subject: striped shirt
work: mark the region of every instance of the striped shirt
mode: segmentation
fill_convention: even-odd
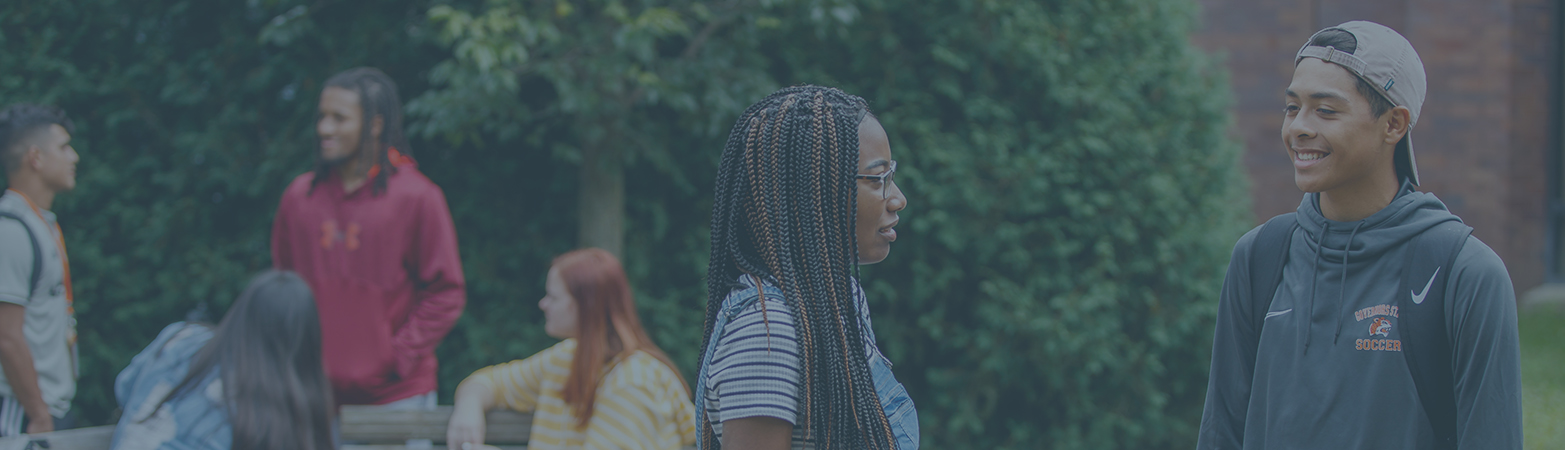
[[[810,449],[814,446],[805,439],[802,426],[798,423],[800,364],[794,317],[786,303],[767,297],[763,313],[760,300],[747,307],[725,325],[708,367],[704,394],[706,419],[712,424],[717,440],[722,438],[723,421],[754,417],[770,417],[784,420],[794,425],[792,449]],[[853,290],[865,333],[866,357],[878,356],[864,293],[855,280]],[[739,280],[747,288],[754,287],[753,281],[747,275]],[[731,291],[729,302],[744,289]],[[765,290],[775,292],[776,287],[766,284]]]
[[[585,428],[579,428],[570,406],[564,402],[562,392],[569,373],[576,346],[575,339],[568,339],[528,358],[481,369],[472,375],[496,387],[496,404],[521,412],[534,412],[533,426],[528,449],[534,450],[577,449],[626,449],[673,450],[694,444],[696,437],[694,407],[676,372],[651,355],[639,351],[611,362],[597,390],[593,415]]]

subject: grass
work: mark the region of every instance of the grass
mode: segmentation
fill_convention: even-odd
[[[1519,320],[1519,330],[1520,336],[1523,419],[1524,437],[1527,449],[1558,448],[1565,440],[1565,313],[1550,311],[1523,311]]]

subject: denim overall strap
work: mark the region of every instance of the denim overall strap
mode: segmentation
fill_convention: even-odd
[[[715,320],[708,345],[704,350],[700,368],[696,379],[697,383],[695,391],[696,420],[698,433],[706,426],[705,408],[706,392],[706,383],[709,377],[708,369],[720,339],[724,333],[727,323],[761,298],[756,287],[748,287],[733,293],[726,297]],[[780,291],[773,289],[767,289],[766,296],[770,299],[781,302],[785,301]],[[700,450],[701,439],[697,438],[697,449]]]
[[[896,380],[892,372],[890,362],[877,348],[869,362],[873,383],[891,429],[896,439],[898,450],[917,450],[920,444],[920,431],[916,409],[904,386]]]

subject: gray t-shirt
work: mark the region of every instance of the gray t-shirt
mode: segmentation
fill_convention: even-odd
[[[26,310],[24,333],[34,360],[34,366],[39,378],[38,384],[51,415],[60,417],[68,411],[76,389],[75,350],[69,340],[74,331],[74,319],[69,313],[64,278],[63,256],[57,243],[54,213],[44,211],[40,219],[24,198],[7,190],[0,198],[0,210],[13,214],[27,221],[27,227],[9,218],[0,218],[0,301],[24,306]],[[39,283],[30,286],[34,268],[33,249],[35,239],[42,254]],[[0,397],[15,397],[10,383],[0,371]],[[26,235],[30,227],[33,234],[31,239]]]

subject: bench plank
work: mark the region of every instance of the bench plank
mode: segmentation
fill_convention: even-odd
[[[411,450],[411,448],[404,445],[395,445],[387,444],[385,445],[343,445],[340,450]],[[526,450],[527,446],[489,446],[485,446],[491,448],[496,448],[500,450]],[[447,447],[440,445],[429,447],[424,450],[446,450]]]
[[[445,443],[446,429],[453,411],[453,406],[440,406],[431,411],[401,410],[387,410],[377,406],[345,405],[339,414],[343,441],[362,442],[373,444],[402,444],[411,439],[427,439],[436,443]],[[532,414],[497,409],[488,413],[485,442],[495,444],[527,444],[532,426]]]
[[[451,406],[442,406],[433,411],[386,411],[380,408],[359,406],[344,406],[341,416],[343,439],[370,443],[370,445],[344,445],[342,450],[405,450],[408,439],[428,439],[436,443],[444,443],[446,426],[452,411]],[[81,428],[34,435],[25,435],[0,438],[0,450],[24,450],[29,442],[43,440],[49,443],[49,450],[107,450],[111,445],[114,425]],[[525,450],[531,427],[531,415],[507,410],[495,410],[487,415],[486,440],[491,446],[497,443],[510,445],[495,445],[501,450]],[[445,445],[435,445],[428,450],[445,450]]]
[[[22,450],[26,448],[28,443],[34,441],[47,441],[49,450],[106,450],[111,446],[114,426],[110,425],[57,431],[55,432],[30,435],[23,435],[0,438],[0,450]]]

